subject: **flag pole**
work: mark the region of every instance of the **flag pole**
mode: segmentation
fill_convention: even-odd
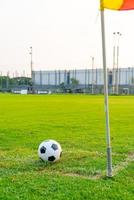
[[[105,107],[106,124],[106,136],[107,152],[107,175],[108,177],[112,177],[112,153],[111,149],[110,132],[109,115],[109,109],[108,92],[108,88],[107,75],[106,58],[106,50],[105,33],[105,24],[104,11],[103,4],[103,0],[100,0],[100,4],[101,12],[100,10],[101,16],[101,26],[102,42],[102,48],[103,64],[104,81],[104,91]]]

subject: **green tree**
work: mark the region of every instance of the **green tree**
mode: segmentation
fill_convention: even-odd
[[[74,88],[75,88],[79,85],[79,81],[77,79],[73,78],[71,78],[71,87]]]

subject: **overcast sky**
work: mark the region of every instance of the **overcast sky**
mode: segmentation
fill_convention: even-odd
[[[91,68],[91,60],[90,56],[95,56],[95,67],[102,67],[101,38],[99,7],[99,0],[0,0],[0,71],[8,71],[12,72],[16,70],[21,72],[25,69],[28,74],[30,71],[30,62],[29,47],[33,46],[33,55],[34,69],[38,70],[45,69],[54,69],[87,68]],[[113,43],[113,32],[118,31],[122,33],[120,40],[120,66],[125,67],[134,66],[134,11],[105,11],[106,29],[107,55],[107,63],[108,67],[112,67]]]

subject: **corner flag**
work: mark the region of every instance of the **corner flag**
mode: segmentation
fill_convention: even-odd
[[[130,10],[134,9],[134,0],[102,0],[101,3],[101,9],[103,7],[104,8],[114,10]]]
[[[106,124],[106,133],[107,151],[107,175],[108,177],[112,177],[112,154],[111,147],[110,130],[109,113],[109,109],[108,92],[107,74],[106,52],[106,48],[105,35],[105,24],[104,9],[117,10],[133,10],[134,8],[134,0],[100,0],[100,4],[101,18],[101,25],[102,43],[102,52],[103,62],[104,80],[104,88],[105,106]]]

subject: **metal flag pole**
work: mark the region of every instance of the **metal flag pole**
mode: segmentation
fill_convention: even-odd
[[[113,36],[114,40],[113,41],[114,45],[113,43],[113,94],[115,94],[115,63],[116,65],[115,60],[116,46],[116,39],[115,41],[116,37],[116,33],[114,31]]]
[[[105,34],[105,26],[104,15],[103,0],[100,0],[101,16],[101,24],[102,40],[102,49],[103,63],[104,79],[104,91],[105,103],[105,107],[106,123],[106,134],[107,150],[107,175],[108,177],[112,177],[112,153],[111,149],[110,132],[109,115],[109,110],[108,93],[108,89],[107,76],[106,59],[106,51]]]

